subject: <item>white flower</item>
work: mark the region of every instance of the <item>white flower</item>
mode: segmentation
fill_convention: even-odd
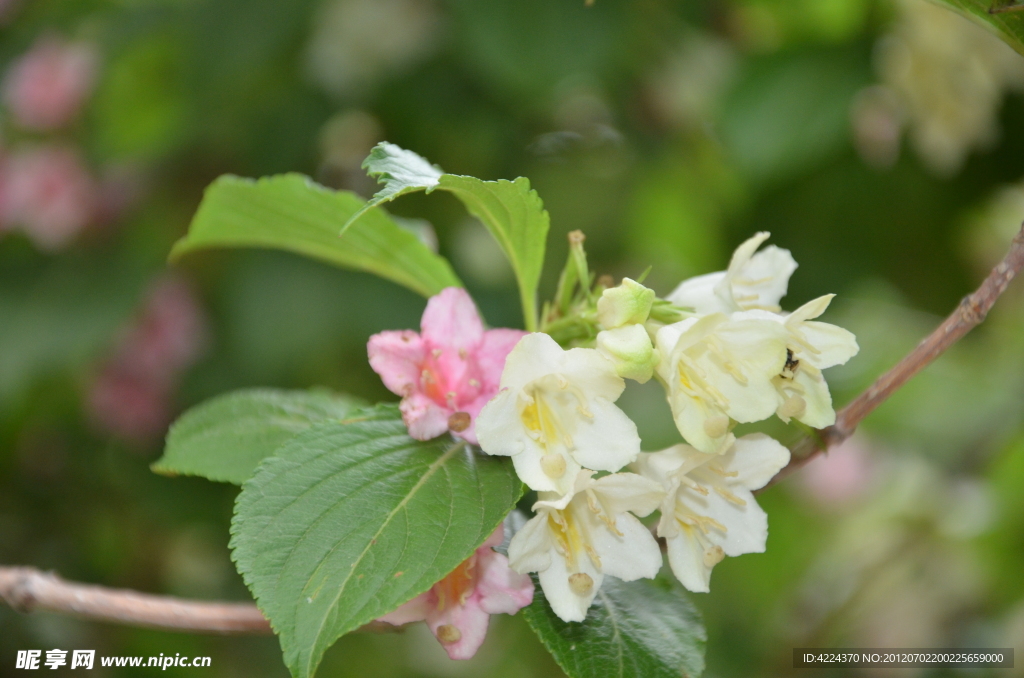
[[[683,308],[692,308],[699,314],[758,309],[779,312],[779,301],[787,292],[789,278],[798,266],[789,251],[774,246],[770,246],[755,254],[756,249],[771,235],[766,232],[759,232],[742,244],[735,250],[727,270],[694,277],[682,282],[666,299]]]
[[[835,424],[835,415],[828,386],[820,370],[845,363],[860,350],[853,333],[837,326],[812,320],[824,312],[835,295],[829,294],[808,302],[789,315],[781,315],[753,311],[757,316],[783,324],[787,331],[787,358],[782,370],[773,380],[779,396],[777,415],[786,422],[793,418],[815,428],[822,428]]]
[[[790,459],[789,450],[764,434],[752,434],[737,439],[725,453],[720,455],[703,454],[689,445],[681,444],[656,453],[642,453],[634,466],[645,476],[661,483],[667,493],[660,507],[661,515],[657,535],[666,539],[671,570],[686,588],[695,592],[708,592],[712,568],[725,557],[764,551],[767,537],[767,516],[756,502],[751,491],[764,486]]]
[[[631,512],[641,517],[650,514],[663,500],[665,493],[659,483],[632,473],[617,473],[594,480],[592,471],[584,470],[577,474],[572,492],[559,499],[545,493],[533,507],[537,514],[512,538],[508,550],[510,568],[520,573],[537,572],[541,586],[553,611],[564,621],[582,621],[606,575],[614,576],[627,581],[654,577],[661,568],[662,558],[659,546],[649,530]]]
[[[787,330],[779,322],[757,316],[758,312],[738,312],[730,316],[720,313],[689,319],[663,327],[657,332],[656,343],[660,356],[657,372],[664,385],[677,427],[687,442],[704,453],[717,453],[725,450],[735,439],[730,432],[731,421],[752,422],[770,417],[778,408],[778,394],[773,379],[782,372],[786,362]]]
[[[613,403],[623,392],[626,383],[616,373],[612,362],[593,349],[575,348],[565,352],[548,334],[534,333],[523,338],[507,356],[498,393],[477,416],[476,431],[482,450],[491,455],[511,456],[518,476],[533,490],[563,493],[571,491],[575,477],[582,467],[615,472],[635,459],[641,447],[635,424]]]

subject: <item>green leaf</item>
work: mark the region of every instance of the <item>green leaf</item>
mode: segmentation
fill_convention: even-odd
[[[269,389],[248,389],[219,396],[190,409],[170,427],[164,455],[150,467],[156,472],[171,475],[193,475],[240,485],[252,476],[259,462],[297,434],[322,421],[342,419],[364,403],[353,398],[334,395],[324,391],[289,391]]]
[[[341,266],[369,272],[393,281],[425,296],[431,296],[450,286],[463,286],[446,260],[430,251],[415,235],[395,224],[383,209],[371,209],[342,236],[337,235],[348,218],[365,207],[365,203],[353,193],[328,189],[299,174],[284,174],[253,181],[229,175],[220,177],[208,187],[187,235],[175,245],[171,253],[172,261],[191,251],[213,247],[258,247],[288,250]]]
[[[421,156],[389,142],[382,142],[371,150],[370,154],[364,161],[362,166],[370,176],[385,184],[384,188],[375,194],[369,204],[376,205],[391,200],[407,193],[424,190],[429,193],[437,184],[444,171]]]
[[[523,307],[525,326],[528,331],[535,331],[537,326],[536,295],[544,260],[546,242],[550,219],[537,192],[532,190],[528,179],[521,177],[515,180],[484,181],[473,177],[445,174],[441,178],[437,188],[452,192],[463,202],[469,212],[483,223],[498,242],[509,260],[516,275]]]
[[[311,677],[327,648],[340,636],[391,611],[432,586],[465,560],[501,523],[521,495],[522,487],[508,459],[485,456],[447,435],[427,442],[410,439],[396,406],[386,405],[354,413],[346,422],[323,422],[296,436],[260,465],[255,476],[244,484],[236,503],[231,544],[236,565],[280,638],[285,661],[295,678]]]
[[[538,584],[533,604],[523,610],[525,619],[570,678],[696,678],[703,672],[706,633],[699,614],[675,579],[669,576],[626,583],[613,577],[606,577],[585,621],[577,623],[564,622],[553,613]]]
[[[449,191],[461,200],[469,212],[480,220],[496,240],[509,260],[516,275],[523,307],[525,328],[531,332],[537,329],[536,295],[543,264],[550,219],[539,196],[530,187],[529,180],[521,177],[515,180],[485,181],[474,177],[446,174],[420,156],[384,141],[375,148],[363,164],[370,174],[386,184],[368,204],[374,206],[408,193],[421,190],[429,193],[436,189]],[[344,226],[343,233],[361,219],[362,212],[356,212]]]
[[[982,25],[995,33],[1020,54],[1024,54],[1024,4],[1016,0],[936,0],[939,2]]]

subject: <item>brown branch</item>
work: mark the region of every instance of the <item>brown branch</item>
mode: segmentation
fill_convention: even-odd
[[[771,480],[770,485],[786,477],[832,446],[839,444],[852,435],[859,423],[899,389],[906,382],[931,363],[972,329],[982,322],[996,301],[1024,266],[1024,225],[1023,224],[1003,260],[992,270],[975,292],[964,298],[951,315],[895,366],[876,380],[874,384],[838,412],[835,424],[803,440],[794,447],[790,462]]]
[[[0,597],[16,610],[23,612],[44,610],[73,615],[90,620],[173,631],[235,635],[270,635],[272,631],[269,623],[254,604],[192,601],[166,596],[145,594],[134,591],[68,582],[53,574],[26,567],[0,567]],[[358,631],[385,632],[400,628],[383,622],[372,622],[362,627]]]
[[[53,574],[26,567],[0,567],[0,596],[13,608],[20,611],[46,610],[79,616],[86,619],[176,631],[227,634],[271,634],[270,625],[254,604],[191,601],[124,590],[68,582]]]

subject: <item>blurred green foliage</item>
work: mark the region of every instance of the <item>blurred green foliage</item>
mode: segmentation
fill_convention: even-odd
[[[223,172],[252,177],[294,170],[367,196],[377,189],[358,166],[375,142],[387,139],[426,156],[450,172],[492,179],[528,176],[553,221],[540,293],[551,295],[571,230],[584,229],[592,271],[634,277],[651,264],[650,285],[664,295],[683,277],[723,268],[733,246],[764,229],[799,261],[786,308],[828,291],[841,295],[827,318],[857,333],[862,354],[829,376],[838,405],[850,399],[926,334],[1000,257],[1024,215],[1020,184],[1024,174],[1024,109],[1014,55],[1005,56],[963,18],[935,19],[923,2],[876,0],[599,0],[590,8],[580,0],[39,0],[0,4],[0,70],[7,70],[44,34],[93,43],[100,56],[97,84],[79,119],[57,132],[29,132],[0,112],[0,148],[59,143],[80,148],[95,176],[127,176],[124,205],[57,252],[40,251],[22,232],[0,232],[0,562],[50,568],[71,579],[193,597],[249,599],[227,555],[228,523],[237,488],[191,478],[165,479],[147,468],[161,454],[160,434],[128,441],[90,415],[90,395],[142,310],[173,242],[183,234],[206,186]],[[708,621],[708,676],[788,676],[794,645],[1010,646],[1024,636],[1024,504],[1024,295],[1019,284],[1001,300],[987,322],[867,420],[854,449],[831,453],[821,471],[808,470],[760,496],[772,525],[767,553],[728,560],[716,569],[711,594],[693,597]],[[192,286],[209,328],[201,357],[172,382],[168,415],[235,387],[326,387],[371,401],[394,401],[366,363],[365,342],[374,331],[417,326],[423,299],[391,283],[283,253],[236,251],[195,254],[172,269]],[[100,654],[188,654],[213,656],[210,676],[286,676],[276,639],[189,636],[93,624],[43,613],[25,616],[0,606],[0,676],[12,673],[17,648],[96,648]],[[325,658],[322,676],[557,676],[561,673],[520,618],[495,618],[488,642],[474,661],[452,664],[425,630],[345,637]],[[412,195],[390,205],[395,215],[428,219],[441,253],[449,257],[492,326],[517,326],[522,321],[512,272],[455,198]],[[651,450],[676,441],[657,389],[631,386],[623,402]],[[902,81],[882,53],[913,56],[914,78]],[[969,97],[944,97],[944,81],[988,86]],[[927,45],[953,55],[940,63]],[[848,497],[826,489],[844,481]],[[961,61],[975,70],[949,72]]]

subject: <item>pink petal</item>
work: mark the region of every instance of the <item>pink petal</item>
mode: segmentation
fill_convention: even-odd
[[[486,331],[475,355],[484,392],[492,396],[497,392],[498,387],[507,356],[522,337],[526,336],[526,332],[513,329],[500,328]]]
[[[430,298],[421,320],[421,330],[424,341],[432,348],[455,350],[456,354],[461,350],[469,353],[476,349],[483,335],[483,325],[474,303],[466,291],[462,288],[450,287]]]
[[[373,370],[378,373],[387,388],[398,395],[408,396],[419,390],[420,376],[426,353],[423,342],[418,334],[410,330],[380,332],[371,337],[367,346],[369,361]]]
[[[397,626],[426,619],[429,611],[435,604],[431,591],[427,591],[404,604],[394,611],[379,618],[378,621],[383,621]]]
[[[441,643],[451,659],[460,660],[473,657],[485,639],[489,621],[489,614],[482,609],[474,596],[470,596],[463,605],[453,605],[441,610],[434,608],[429,611],[427,617],[427,625]],[[455,642],[444,643],[439,636],[439,628],[445,625],[454,626],[461,635]]]
[[[475,594],[481,608],[490,614],[514,614],[532,602],[534,591],[532,580],[528,575],[516,573],[509,567],[507,557],[488,548],[486,552],[481,549],[477,551],[478,558],[477,563],[480,575]]]
[[[415,393],[404,398],[401,403],[400,408],[404,421],[409,431],[409,435],[418,440],[430,440],[448,431],[448,418],[454,412],[440,406],[428,397],[420,393]]]

